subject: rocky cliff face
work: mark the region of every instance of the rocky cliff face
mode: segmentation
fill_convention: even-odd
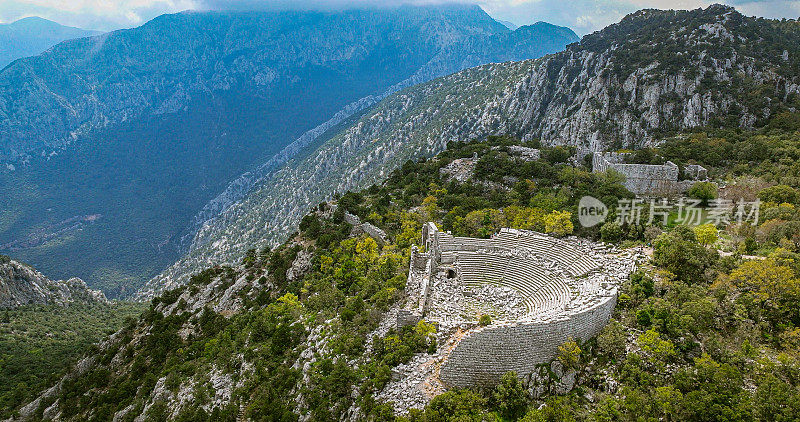
[[[83,281],[77,278],[73,278],[65,281],[55,281],[51,280],[32,268],[0,255],[0,309],[6,309],[29,305],[39,305],[54,304],[63,305],[73,302],[87,302],[92,301],[103,302],[107,301],[102,292],[89,289]]]
[[[341,129],[329,131],[328,140],[316,152],[260,179],[247,197],[213,219],[207,220],[193,241],[189,254],[148,284],[138,295],[144,298],[164,287],[182,283],[192,272],[209,263],[237,260],[249,247],[278,243],[288,234],[308,208],[337,192],[369,186],[406,160],[437,153],[450,141],[461,141],[493,134],[511,134],[527,140],[541,139],[543,143],[575,145],[584,152],[657,143],[660,135],[703,126],[756,127],[776,113],[797,108],[800,67],[800,29],[799,23],[747,18],[728,7],[712,6],[702,11],[641,11],[568,47],[566,51],[533,61],[487,65],[452,75],[397,93],[370,109],[357,121]]]
[[[541,61],[523,81],[519,89],[507,96],[506,105],[496,117],[515,123],[512,130],[524,138],[539,138],[546,143],[575,145],[592,150],[625,146],[640,146],[656,142],[660,134],[706,126],[737,126],[748,128],[759,125],[777,112],[798,106],[798,68],[800,51],[796,46],[799,24],[743,17],[731,7],[712,6],[704,10],[686,11],[641,11],[602,31],[588,36],[565,52]],[[524,109],[513,103],[513,97],[526,99]]]

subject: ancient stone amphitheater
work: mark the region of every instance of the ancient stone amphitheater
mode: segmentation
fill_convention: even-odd
[[[635,269],[635,259],[631,253],[576,238],[559,239],[530,231],[503,229],[488,240],[458,237],[439,231],[433,223],[427,223],[423,230],[424,253],[415,248],[412,252],[407,290],[411,298],[406,307],[397,313],[398,326],[416,323],[422,318],[437,325],[441,344],[439,351],[427,365],[427,378],[419,381],[429,384],[440,382],[446,387],[477,387],[495,384],[507,371],[514,371],[524,378],[530,376],[540,364],[549,362],[556,356],[559,346],[571,338],[585,340],[597,334],[609,320],[616,302],[618,284]],[[478,322],[481,315],[491,315],[492,323],[483,327]]]

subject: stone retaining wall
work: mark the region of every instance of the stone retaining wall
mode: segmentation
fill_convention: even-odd
[[[430,297],[432,276],[435,269],[435,264],[431,258],[432,253],[420,253],[417,247],[413,246],[411,252],[409,266],[408,277],[406,287],[408,300],[404,308],[399,310],[397,316],[396,326],[400,328],[407,325],[414,325],[422,319],[429,304]]]
[[[559,346],[571,338],[585,340],[597,335],[610,319],[616,302],[616,294],[605,298],[593,306],[564,318],[549,322],[522,322],[511,324],[478,328],[466,335],[458,344],[441,367],[440,379],[446,386],[459,388],[487,386],[494,386],[504,374],[513,370],[521,377],[526,377],[534,372],[539,364],[549,362],[556,357]]]

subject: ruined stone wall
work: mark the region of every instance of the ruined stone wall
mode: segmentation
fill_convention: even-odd
[[[422,320],[423,316],[409,309],[400,309],[397,314],[396,327],[399,329],[406,326],[411,326],[415,325]]]
[[[441,252],[462,251],[475,251],[483,249],[496,248],[491,239],[483,239],[460,237],[453,236],[447,233],[441,232],[436,232],[436,248],[440,256]]]
[[[345,222],[353,226],[357,226],[361,224],[359,217],[347,212],[344,213],[344,218]]]
[[[633,179],[655,179],[669,181],[678,181],[678,166],[673,163],[668,161],[665,165],[628,164],[613,164],[613,168],[624,175],[628,178]]]
[[[603,298],[593,306],[563,319],[547,322],[518,323],[480,328],[467,334],[458,344],[441,367],[440,380],[448,386],[460,388],[480,386],[491,386],[497,383],[502,375],[513,370],[521,377],[526,377],[533,373],[539,364],[550,362],[557,355],[558,346],[572,338],[586,340],[596,335],[610,320],[616,301],[616,295]]]
[[[373,238],[376,242],[382,246],[386,244],[389,239],[384,231],[368,222],[362,222],[358,216],[345,212],[344,217],[345,222],[353,226],[354,232],[359,234],[364,233]]]
[[[598,152],[593,155],[593,172],[605,172],[609,170],[614,170],[626,177],[624,184],[627,189],[636,194],[647,195],[667,195],[680,192],[684,185],[678,182],[679,169],[677,165],[669,161],[663,165],[628,164],[624,163],[624,157],[629,154],[608,152],[604,153]]]
[[[413,246],[411,251],[406,289],[408,295],[408,299],[406,305],[398,311],[396,325],[398,329],[407,325],[414,325],[422,319],[430,301],[432,277],[435,270],[435,264],[432,258],[433,252],[420,253],[417,247]]]
[[[686,165],[684,168],[684,173],[689,179],[697,181],[703,181],[708,179],[708,173],[707,169],[699,165]]]
[[[368,235],[377,241],[381,246],[385,245],[388,241],[388,237],[384,231],[370,223],[366,222],[361,225],[361,229]]]
[[[541,159],[541,150],[517,145],[513,145],[508,147],[509,152],[518,155],[527,161],[535,161]]]

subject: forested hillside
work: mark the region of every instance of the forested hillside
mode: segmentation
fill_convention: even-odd
[[[132,420],[140,413],[153,420],[224,420],[276,418],[282,420],[400,420],[423,421],[487,420],[570,420],[589,421],[657,419],[682,420],[791,420],[799,409],[797,334],[800,312],[799,247],[791,230],[797,222],[798,186],[778,170],[795,151],[782,140],[797,139],[797,126],[739,133],[728,141],[726,132],[695,133],[674,138],[661,149],[639,152],[637,160],[682,159],[694,149],[724,151],[728,143],[763,141],[769,158],[734,155],[715,162],[712,172],[717,182],[746,168],[752,168],[749,189],[713,191],[728,198],[758,196],[765,202],[757,224],[700,227],[618,224],[610,220],[599,228],[581,229],[574,210],[583,194],[605,199],[614,215],[618,199],[631,198],[616,174],[596,174],[569,161],[574,150],[565,147],[543,148],[541,160],[522,158],[513,146],[538,147],[507,136],[454,144],[433,159],[407,163],[387,176],[386,182],[314,207],[287,242],[274,249],[250,250],[238,265],[212,267],[193,276],[189,284],[154,298],[148,311],[109,339],[56,388],[20,411],[25,416],[82,420]],[[392,369],[420,354],[442,353],[442,339],[432,335],[436,329],[424,322],[396,332],[390,311],[403,303],[408,257],[424,221],[433,221],[453,234],[484,237],[503,227],[530,229],[561,236],[573,233],[631,248],[653,246],[653,257],[623,286],[612,322],[594,340],[564,344],[557,359],[576,376],[574,388],[559,392],[560,379],[554,377],[546,390],[528,390],[512,374],[490,390],[453,390],[437,396],[423,409],[397,415],[391,403],[375,400],[392,378]],[[343,220],[345,210],[385,230],[390,241],[382,246]],[[478,158],[471,173],[457,180],[447,166],[457,159],[469,159]],[[743,258],[743,254],[757,254],[762,258]],[[768,186],[778,180],[791,185]]]
[[[135,319],[147,307],[138,303],[110,303],[91,301],[77,301],[69,304],[49,305],[28,305],[14,309],[0,310],[0,417],[6,418],[12,414],[12,410],[34,399],[42,390],[51,386],[70,370],[84,354],[93,353],[92,346],[123,327],[125,319]]]

